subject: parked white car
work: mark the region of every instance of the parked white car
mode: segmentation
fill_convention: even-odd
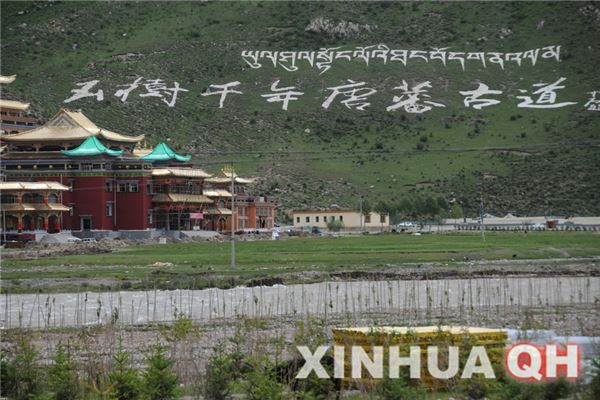
[[[408,221],[405,221],[398,224],[397,225],[398,228],[408,228],[413,227],[416,225],[412,222]]]

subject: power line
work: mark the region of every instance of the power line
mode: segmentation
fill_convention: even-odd
[[[586,141],[584,142],[573,142],[541,143],[518,146],[461,147],[457,148],[437,148],[422,150],[408,148],[391,150],[381,149],[359,150],[339,150],[289,151],[285,152],[277,151],[216,152],[198,153],[194,154],[227,155],[235,154],[240,155],[258,155],[262,157],[231,159],[229,161],[238,164],[258,164],[266,162],[291,163],[311,161],[319,161],[334,160],[380,156],[390,157],[412,155],[422,155],[434,153],[448,153],[453,154],[475,152],[502,152],[536,150],[552,149],[570,147],[580,147],[587,148],[600,145],[600,141]],[[196,164],[197,167],[216,165],[223,165],[223,160],[217,161],[204,161]],[[32,165],[41,165],[48,164],[51,160],[36,160]],[[27,171],[32,177],[37,171]],[[107,172],[130,172],[128,171],[117,171],[107,170]],[[76,173],[80,171],[71,170],[66,172]],[[89,187],[80,190],[93,189]]]
[[[401,152],[421,153],[434,152],[458,152],[481,151],[508,151],[529,150],[549,148],[558,148],[566,146],[584,147],[585,146],[600,146],[600,141],[585,141],[581,142],[568,142],[540,143],[518,146],[499,146],[477,147],[465,147],[453,148],[449,147],[443,148],[430,148],[426,150],[419,150],[412,148],[406,148],[392,151],[384,149],[369,149],[365,150],[361,149],[335,150],[314,150],[292,151],[197,151],[193,154],[223,155],[242,154],[252,155],[275,154],[299,154],[345,154],[351,152],[363,154],[367,153],[380,154],[387,154]]]
[[[323,153],[330,154],[329,156],[320,156],[293,158],[280,158],[274,157],[254,159],[239,159],[234,161],[237,163],[257,163],[261,161],[276,161],[282,163],[304,161],[314,161],[338,159],[363,158],[367,156],[381,156],[424,155],[430,153],[450,153],[487,152],[496,152],[519,151],[564,148],[565,146],[576,147],[587,147],[600,145],[600,142],[582,142],[580,143],[554,143],[539,144],[517,147],[485,147],[463,148],[452,148],[430,149],[425,150],[409,149],[388,150],[342,151],[323,152],[319,151],[312,152],[292,153],[286,153],[291,155],[302,154],[310,155]],[[204,161],[200,165],[209,165],[222,164],[222,161]],[[250,153],[244,154],[261,154],[271,155],[286,154],[280,152]]]

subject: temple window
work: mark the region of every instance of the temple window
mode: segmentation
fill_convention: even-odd
[[[52,145],[45,145],[47,146],[42,146],[40,149],[40,151],[60,151],[64,149],[60,146]]]
[[[111,181],[106,181],[105,184],[105,191],[108,192],[112,192],[113,190],[113,182]]]
[[[113,216],[113,203],[110,203],[110,202],[106,204],[106,216],[109,217]]]
[[[306,223],[310,223],[310,218],[308,215],[306,218],[305,216],[305,221]]]
[[[14,194],[6,193],[2,193],[0,199],[1,197],[1,203],[6,204],[11,204],[18,203],[18,196]]]
[[[39,204],[44,202],[44,198],[41,194],[37,193],[24,193],[22,197],[22,202],[25,203],[35,204]]]
[[[117,192],[124,193],[124,192],[128,192],[135,193],[139,191],[139,186],[137,181],[118,181],[117,184]]]
[[[22,152],[31,152],[36,150],[33,147],[29,146],[20,146],[15,150]]]
[[[380,221],[381,223],[385,223],[386,221],[386,215],[380,215]]]
[[[54,204],[58,203],[58,196],[56,194],[52,193],[48,195],[48,203]]]

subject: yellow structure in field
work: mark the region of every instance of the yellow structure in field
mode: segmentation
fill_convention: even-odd
[[[496,376],[503,370],[504,350],[508,341],[508,335],[506,330],[471,327],[451,326],[426,326],[422,327],[375,327],[333,328],[334,346],[339,347],[344,347],[344,384],[353,387],[374,387],[380,380],[374,378],[363,368],[360,379],[351,378],[351,362],[352,346],[360,346],[368,356],[373,357],[373,347],[378,346],[383,347],[384,369],[388,372],[388,349],[393,346],[399,346],[399,357],[409,357],[410,346],[418,346],[420,351],[420,379],[412,383],[421,387],[438,390],[448,389],[455,385],[459,379],[466,360],[469,356],[473,346],[483,346]],[[446,380],[437,379],[432,377],[428,368],[428,349],[432,346],[437,346],[439,350],[439,370],[445,370],[448,363],[448,348],[451,346],[459,348],[459,373],[453,378]],[[409,367],[401,367],[408,377]],[[386,371],[383,376],[388,376]]]

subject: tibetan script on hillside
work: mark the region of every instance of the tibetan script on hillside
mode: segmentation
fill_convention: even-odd
[[[254,69],[260,69],[264,63],[270,64],[275,68],[280,67],[290,72],[298,71],[301,64],[307,65],[311,68],[317,68],[322,74],[328,71],[336,61],[340,60],[364,62],[367,66],[372,62],[380,62],[384,64],[391,62],[399,62],[405,66],[412,62],[426,62],[439,63],[445,67],[451,64],[458,63],[464,71],[468,65],[486,68],[489,65],[497,65],[502,69],[509,64],[520,66],[527,63],[534,67],[539,60],[553,60],[560,63],[560,45],[554,45],[517,52],[465,52],[451,51],[449,47],[437,48],[426,50],[391,49],[384,44],[367,46],[358,46],[353,49],[346,49],[342,46],[327,48],[321,48],[316,51],[280,51],[258,50],[242,50],[241,56],[248,66]]]

